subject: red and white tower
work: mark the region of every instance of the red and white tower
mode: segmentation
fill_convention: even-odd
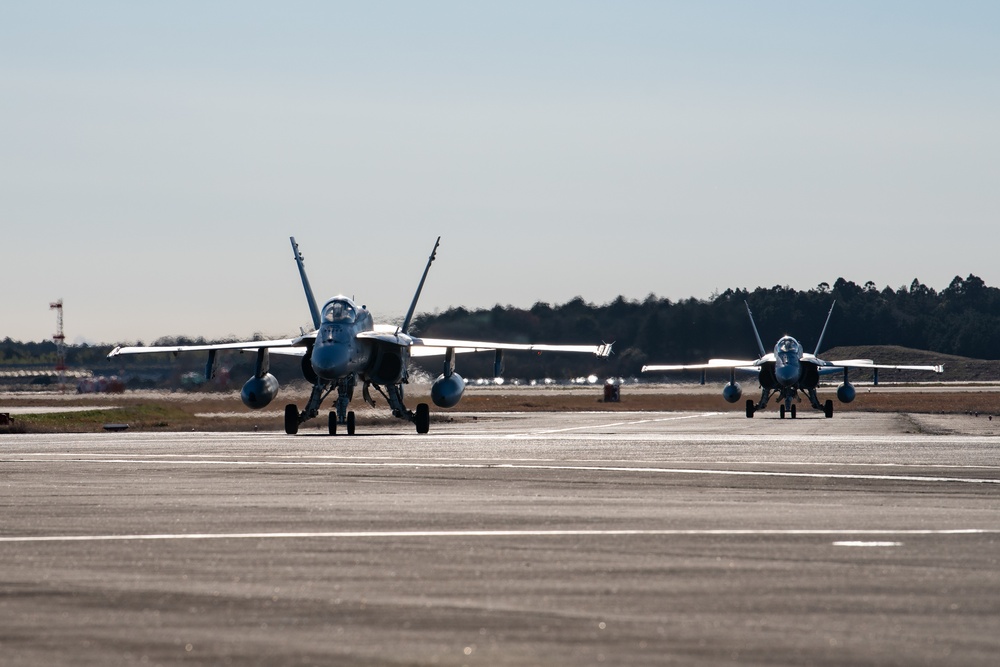
[[[50,304],[50,309],[55,309],[57,312],[57,331],[53,336],[57,351],[57,359],[56,370],[59,375],[59,379],[60,391],[65,391],[65,378],[66,374],[65,353],[65,338],[63,324],[63,302],[61,298],[59,300]]]

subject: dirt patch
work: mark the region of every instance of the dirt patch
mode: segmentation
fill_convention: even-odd
[[[283,430],[282,407],[290,401],[301,407],[309,395],[303,388],[291,386],[265,411],[252,411],[242,406],[237,393],[129,392],[117,395],[85,395],[32,393],[0,394],[0,412],[17,409],[17,432],[77,432],[100,431],[107,422],[128,423],[131,430],[272,431]],[[646,384],[621,387],[620,402],[604,402],[602,386],[570,387],[469,387],[457,410],[463,413],[588,411],[627,412],[694,411],[744,411],[746,398],[758,398],[757,392],[745,392],[742,400],[730,405],[722,399],[720,386]],[[971,426],[985,434],[1000,432],[1000,388],[993,386],[975,387],[933,386],[858,387],[858,397],[852,404],[835,403],[835,413],[858,411],[899,413],[916,433],[951,433],[944,421],[931,419],[933,415],[966,415]],[[394,421],[384,400],[378,399],[374,409],[357,400],[351,406],[365,421]],[[420,402],[429,402],[429,387],[420,385],[408,387],[406,402],[411,407]],[[433,420],[455,420],[455,412],[431,406]],[[835,387],[820,390],[821,401],[834,395]],[[320,415],[323,419],[330,408],[328,401]],[[808,411],[809,405],[803,401],[798,407]]]

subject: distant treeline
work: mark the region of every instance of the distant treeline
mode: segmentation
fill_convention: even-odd
[[[878,289],[871,281],[862,286],[843,279],[804,292],[785,287],[727,290],[704,301],[692,298],[677,302],[651,295],[642,301],[619,298],[605,305],[589,304],[579,297],[560,305],[537,303],[529,309],[499,306],[488,309],[453,308],[439,313],[418,315],[411,330],[419,335],[493,341],[592,344],[614,341],[614,356],[602,361],[585,355],[508,353],[505,358],[507,377],[560,379],[595,374],[602,376],[636,376],[643,364],[699,361],[714,357],[755,358],[758,352],[744,304],[748,301],[768,352],[783,333],[797,337],[809,352],[813,352],[830,305],[837,301],[822,347],[892,345],[980,359],[1000,359],[1000,289],[988,286],[979,278],[971,274],[965,279],[957,277],[940,293],[915,280],[907,287]],[[22,343],[6,339],[0,342],[0,365],[55,364],[55,346],[52,342]],[[67,366],[103,369],[111,367],[104,358],[111,346],[67,346]],[[467,378],[490,376],[493,368],[493,354],[459,355],[458,371]],[[139,370],[145,363],[164,364],[140,355],[123,365]],[[206,342],[202,339],[164,338],[155,344],[185,344]],[[420,366],[435,374],[440,370],[440,360],[420,360]],[[201,363],[200,355],[189,355]]]
[[[800,291],[785,287],[727,290],[707,300],[689,299],[676,302],[651,295],[642,301],[621,298],[600,307],[577,298],[558,306],[538,302],[528,310],[497,306],[488,310],[451,309],[437,314],[424,314],[415,320],[415,328],[421,335],[488,339],[518,342],[615,343],[615,354],[603,363],[573,355],[544,354],[533,359],[528,354],[506,356],[507,374],[513,377],[570,377],[590,373],[628,377],[638,374],[642,364],[703,361],[715,357],[756,359],[758,351],[744,302],[749,303],[767,352],[786,333],[799,339],[810,353],[814,350],[830,306],[837,301],[822,347],[866,345],[893,345],[981,359],[1000,359],[1000,291],[972,274],[964,280],[958,276],[940,293],[915,280],[907,287],[878,289],[871,281],[862,286],[841,278],[832,285],[822,283],[812,290]],[[484,375],[490,369],[482,362]]]

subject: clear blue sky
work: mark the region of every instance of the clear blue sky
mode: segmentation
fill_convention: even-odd
[[[624,297],[706,298],[724,288],[787,285],[802,290],[839,278],[899,287],[917,279],[938,290],[971,273],[1000,286],[1000,4],[993,2],[417,2],[94,2],[0,2],[0,285],[0,337],[42,341],[55,329],[49,301],[64,298],[69,341],[150,341],[162,335],[285,335],[309,321],[287,237],[298,238],[318,297],[353,294],[383,320],[404,314],[435,236],[444,237],[420,310],[566,301],[578,295],[597,304]]]

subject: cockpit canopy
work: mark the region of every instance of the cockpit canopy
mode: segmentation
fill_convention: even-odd
[[[350,324],[355,322],[357,318],[357,311],[355,306],[350,300],[344,299],[335,299],[330,301],[324,306],[323,313],[323,323],[331,324],[336,323]]]
[[[775,354],[787,360],[789,356],[800,357],[802,353],[802,346],[797,340],[790,336],[785,336],[779,340],[774,349]]]

